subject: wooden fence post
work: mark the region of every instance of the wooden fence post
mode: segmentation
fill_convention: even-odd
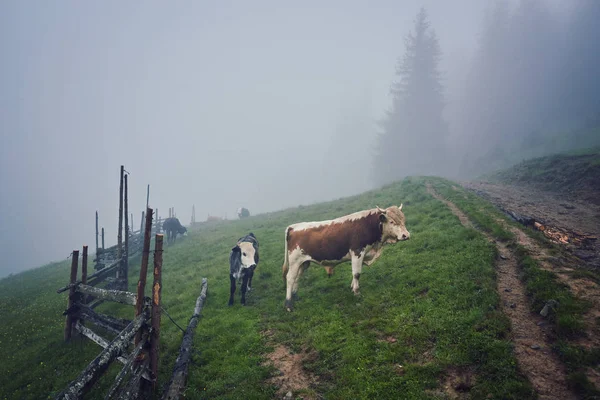
[[[98,251],[99,245],[98,247],[99,241],[99,235],[98,216],[98,211],[96,211],[95,218],[95,226],[96,240],[95,245],[96,243],[96,256],[98,256]]]
[[[152,290],[151,324],[152,328],[152,334],[150,340],[150,361],[151,377],[153,384],[153,388],[155,388],[157,381],[159,349],[161,311],[160,307],[161,295],[161,286],[163,242],[163,235],[158,233],[155,237],[154,268],[154,278]]]
[[[105,248],[105,244],[104,237],[105,237],[104,232],[104,227],[102,227],[102,247],[103,251]]]
[[[84,244],[82,251],[82,259],[81,280],[83,285],[87,285],[87,270],[88,250],[88,246]],[[81,298],[81,302],[85,305],[88,301],[88,296],[83,295]]]
[[[122,164],[120,168],[120,172],[119,207],[118,234],[117,241],[117,258],[121,263],[116,275],[117,279],[121,277],[123,273],[122,268],[123,268],[122,255],[123,255],[122,248],[122,241],[123,219],[123,206],[124,172],[124,167]]]
[[[74,250],[72,255],[72,259],[70,277],[70,284],[76,283],[77,278],[79,250]],[[72,325],[75,321],[70,311],[66,316],[66,320],[64,332],[64,340],[67,341],[71,339],[72,329]],[[67,310],[70,310],[72,307],[74,302],[74,298],[76,291],[76,287],[72,287],[69,291],[68,300]]]
[[[123,279],[122,290],[128,290],[128,271],[129,249],[129,233],[128,210],[128,175],[124,175],[124,207],[125,229],[124,254],[123,269]]]
[[[82,276],[81,280],[84,285],[87,284],[87,268],[88,250],[88,246],[84,244],[83,248],[82,257]]]
[[[140,236],[144,231],[144,225],[145,217],[145,213],[146,212],[142,211],[142,214],[140,226]]]
[[[158,234],[161,233],[160,230],[160,224],[159,211],[157,207],[154,216],[156,232],[154,232]]]
[[[151,238],[152,216],[153,211],[151,208],[147,208],[146,213],[146,220],[141,264],[140,275],[137,287],[137,292],[136,317],[142,314],[144,302],[144,292],[146,280]],[[142,336],[142,332],[138,332],[135,337],[135,345],[137,346]]]
[[[147,201],[146,208],[148,208],[149,204],[149,192],[150,186],[148,183],[147,188]]]

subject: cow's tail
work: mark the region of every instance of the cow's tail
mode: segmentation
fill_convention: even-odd
[[[288,246],[288,239],[289,229],[291,228],[287,227],[285,231],[285,238],[284,243],[285,241],[284,258],[284,262],[282,268],[282,275],[284,286],[286,283],[287,274],[289,269]]]

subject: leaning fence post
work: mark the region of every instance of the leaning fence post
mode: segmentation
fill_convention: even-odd
[[[144,231],[144,225],[145,217],[145,213],[143,210],[142,213],[140,225],[140,234],[141,236]]]
[[[152,217],[153,210],[151,208],[147,208],[146,214],[146,218],[142,256],[140,274],[137,289],[136,317],[142,314],[144,302],[144,292],[147,274],[148,261],[149,257],[151,235]],[[143,333],[141,331],[135,334],[135,345],[137,346]]]
[[[173,400],[181,398],[187,380],[188,368],[191,359],[194,331],[198,325],[200,314],[206,298],[207,288],[207,278],[203,278],[200,296],[197,298],[193,314],[183,337],[179,352],[173,368],[173,373],[167,387],[163,393],[162,400]]]
[[[128,272],[129,250],[129,232],[128,209],[128,175],[124,175],[124,214],[125,230],[124,249],[123,272],[123,281],[122,290],[128,290]]]
[[[99,235],[98,216],[98,211],[96,211],[95,222],[95,226],[96,242],[95,240],[96,248],[96,256],[98,256],[99,240]]]
[[[155,237],[154,268],[154,278],[152,290],[152,297],[151,320],[152,332],[150,340],[150,361],[151,377],[153,384],[153,388],[156,388],[158,369],[158,364],[160,332],[161,308],[160,310],[161,290],[162,259],[163,247],[163,235],[158,233]]]
[[[123,271],[123,265],[122,258],[123,254],[122,243],[123,217],[123,200],[124,178],[124,167],[122,164],[120,168],[120,172],[119,209],[118,229],[117,244],[117,258],[120,263],[116,276],[117,279],[121,278]]]
[[[72,325],[75,321],[72,315],[72,311],[70,310],[72,307],[74,302],[74,298],[76,291],[76,287],[74,286],[69,289],[67,310],[69,311],[66,317],[65,327],[64,332],[64,340],[67,341],[71,339]],[[72,259],[70,277],[70,284],[76,283],[77,278],[79,250],[74,250],[72,255]]]

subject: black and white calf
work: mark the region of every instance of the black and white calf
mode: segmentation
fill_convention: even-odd
[[[247,291],[251,290],[251,283],[254,271],[259,261],[259,243],[253,233],[252,232],[238,240],[236,246],[232,248],[230,255],[230,291],[229,306],[232,306],[234,302],[234,294],[236,290],[236,281],[241,279],[242,283],[241,292],[241,304],[245,305],[246,301],[245,296]]]

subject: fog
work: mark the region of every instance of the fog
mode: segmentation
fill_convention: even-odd
[[[198,222],[210,215],[236,219],[235,210],[242,205],[254,214],[353,195],[406,175],[402,170],[417,174],[422,170],[396,168],[397,175],[376,179],[377,142],[382,119],[392,103],[390,87],[397,80],[396,67],[405,52],[405,36],[415,28],[415,18],[423,6],[442,50],[438,68],[443,89],[446,156],[443,162],[430,161],[441,176],[468,176],[477,166],[471,153],[488,154],[484,132],[498,139],[510,128],[518,138],[522,129],[515,124],[528,120],[526,110],[538,97],[523,97],[519,117],[505,111],[512,125],[503,125],[501,134],[485,125],[491,118],[478,108],[482,103],[477,87],[494,81],[495,88],[522,78],[474,72],[483,33],[493,7],[481,0],[441,1],[344,1],[288,3],[264,1],[118,2],[41,2],[4,1],[0,3],[0,135],[0,239],[4,256],[0,266],[0,277],[63,258],[84,244],[94,247],[94,213],[98,210],[108,246],[116,243],[119,169],[122,163],[129,174],[130,211],[134,213],[134,227],[138,227],[146,199],[146,185],[150,184],[150,205],[164,217],[172,206],[183,224],[189,224],[193,204]],[[567,73],[564,51],[575,47],[567,43],[564,35],[577,13],[558,0],[541,2],[548,18],[536,20],[534,28],[563,39],[559,53],[547,54],[539,69],[558,63],[536,86]],[[536,120],[526,126],[527,132],[543,128],[559,103],[536,108]],[[587,109],[585,118],[575,115],[591,102],[584,101],[577,110],[563,113],[561,129],[568,129],[597,111]],[[427,119],[431,111],[426,106],[417,112],[418,120]],[[520,9],[519,0],[507,2],[512,13]],[[428,145],[415,142],[420,155],[427,154]],[[406,157],[401,166],[418,165]]]

